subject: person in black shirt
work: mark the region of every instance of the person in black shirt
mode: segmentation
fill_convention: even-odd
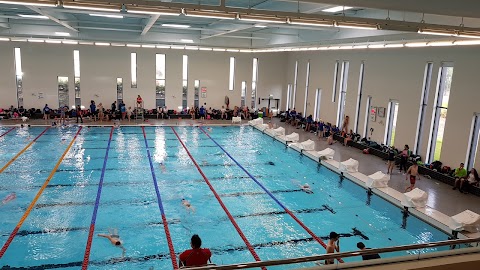
[[[362,259],[365,260],[379,259],[381,258],[379,254],[375,253],[374,254],[362,255]],[[366,250],[370,249],[371,248],[366,248],[363,242],[358,242],[356,247],[363,251]]]
[[[387,160],[387,174],[393,174],[393,170],[395,165],[395,158],[397,154],[397,152],[394,146],[391,146],[391,148],[389,148]]]

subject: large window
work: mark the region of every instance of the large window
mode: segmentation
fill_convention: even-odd
[[[256,105],[257,89],[258,70],[258,58],[253,58],[252,78],[252,82],[251,99],[251,108],[256,109]]]
[[[165,85],[166,81],[165,70],[165,65],[166,61],[165,54],[156,54],[156,103],[156,107],[164,107],[165,105]]]
[[[307,62],[307,66],[306,81],[305,96],[304,103],[304,107],[303,116],[306,117],[307,109],[308,92],[309,86],[310,68],[310,62]]]
[[[399,105],[398,101],[394,100],[391,100],[388,105],[387,112],[386,127],[384,139],[384,144],[387,145],[393,146],[394,144],[396,130],[396,126],[398,114],[398,109]]]
[[[229,80],[229,90],[233,91],[234,89],[235,83],[235,59],[234,57],[230,57]]]
[[[360,115],[360,110],[362,98],[363,89],[364,69],[365,64],[366,63],[362,62],[360,67],[360,71],[358,88],[357,101],[355,114],[355,118],[354,127],[353,131],[356,133],[358,132],[358,128]]]
[[[63,108],[65,106],[69,107],[69,92],[68,81],[68,77],[63,77],[59,76],[58,78],[57,76],[58,88],[58,94],[59,108]]]
[[[322,90],[319,88],[317,88],[316,91],[315,99],[314,114],[313,119],[316,121],[318,121],[320,117],[320,113],[321,99]]]
[[[17,99],[18,107],[23,106],[23,73],[22,69],[21,52],[20,48],[14,48],[15,68],[16,89],[17,95]]]
[[[364,138],[368,138],[368,130],[370,118],[370,110],[372,98],[371,96],[368,96],[366,102],[365,118],[364,125],[363,134]]]
[[[135,53],[131,53],[131,88],[137,88],[137,54]]]
[[[80,79],[80,61],[79,52],[78,50],[74,50],[74,75],[75,95],[75,106],[81,106],[81,98]]]
[[[433,113],[432,118],[428,148],[428,150],[426,158],[426,162],[429,163],[435,160],[439,160],[441,152],[443,142],[443,138],[447,115],[448,105],[450,95],[451,85],[453,73],[453,63],[443,63],[440,68],[437,88],[434,105],[435,104]]]
[[[199,80],[195,80],[194,83],[194,105],[195,107],[199,107],[199,96],[200,86],[200,82]]]
[[[123,78],[117,78],[116,82],[117,88],[117,104],[121,104],[121,103],[123,100]]]
[[[341,73],[340,88],[339,97],[338,108],[337,123],[337,127],[341,127],[345,113],[346,94],[347,90],[347,85],[349,70],[349,62],[343,60]]]
[[[242,81],[241,90],[241,107],[244,107],[246,104],[246,97],[247,87],[247,83],[246,81]]]
[[[295,64],[294,77],[293,94],[292,99],[291,97],[292,103],[291,109],[295,108],[296,96],[297,87],[298,71],[298,61],[296,61]]]
[[[420,103],[419,114],[418,118],[416,136],[415,138],[414,153],[420,156],[421,152],[422,141],[424,126],[424,118],[428,102],[429,88],[430,90],[432,71],[433,67],[433,63],[427,63],[425,68],[424,79],[423,83],[422,94],[420,98]]]
[[[338,81],[338,77],[339,61],[337,61],[335,62],[334,73],[333,83],[332,94],[332,102],[334,102],[336,101],[337,89]]]
[[[291,96],[292,86],[293,85],[289,84],[288,83],[287,88],[286,104],[285,111],[288,111],[291,107],[290,103],[291,101]]]
[[[182,70],[183,70],[182,75],[182,109],[188,108],[188,63],[188,57],[187,55],[183,55],[183,59]]]
[[[478,152],[478,148],[480,137],[480,113],[475,113],[473,118],[472,121],[471,133],[470,134],[469,142],[466,160],[465,164],[469,169],[474,167],[476,159],[476,156]]]

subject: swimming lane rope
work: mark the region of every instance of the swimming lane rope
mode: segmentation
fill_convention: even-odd
[[[258,255],[255,251],[252,245],[248,240],[240,228],[231,214],[210,182],[204,173],[201,169],[196,161],[184,143],[179,136],[174,127],[170,127],[181,144],[199,172],[210,189],[221,206],[238,233],[246,245],[248,249],[256,261],[261,261]],[[266,268],[262,267],[263,270],[266,270]]]

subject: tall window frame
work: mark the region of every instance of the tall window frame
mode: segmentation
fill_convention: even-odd
[[[423,134],[425,122],[425,115],[428,103],[429,92],[431,84],[432,73],[433,69],[433,62],[427,62],[425,68],[423,84],[422,89],[422,94],[420,98],[419,116],[418,117],[415,141],[413,152],[418,155],[421,154]]]
[[[469,144],[468,144],[466,157],[465,164],[468,169],[470,169],[474,167],[476,161],[478,149],[480,138],[480,113],[474,113],[473,120],[472,118],[471,130],[469,138]]]
[[[291,101],[292,99],[292,104],[291,108],[295,108],[296,98],[297,87],[298,73],[298,61],[295,62],[294,78],[293,91],[293,95]]]
[[[235,61],[235,57],[230,57],[229,68],[229,90],[232,91],[234,90],[235,86],[235,65],[236,65]]]
[[[440,158],[444,132],[447,118],[448,106],[451,90],[451,84],[454,70],[454,66],[452,62],[444,62],[439,69],[438,79],[433,111],[428,145],[428,149],[425,162],[430,163],[435,160],[439,160]]]
[[[188,55],[183,55],[182,58],[182,109],[188,108]]]
[[[349,67],[349,63],[348,61],[344,61],[342,62],[341,73],[339,95],[337,113],[337,127],[342,128],[341,125],[343,123],[343,119],[345,115],[346,96],[348,84]]]
[[[354,128],[353,130],[356,134],[358,131],[359,122],[360,116],[360,109],[362,100],[363,88],[364,75],[365,63],[366,62],[362,61],[360,67],[359,82],[358,86],[357,101],[355,113],[355,117]]]
[[[247,83],[246,81],[242,81],[241,84],[241,106],[242,108],[246,106],[246,99],[247,87]]]
[[[387,145],[393,146],[394,144],[395,137],[396,131],[396,125],[398,117],[398,113],[399,103],[397,100],[390,100],[388,104],[385,130],[384,139],[384,144]]]
[[[161,108],[165,107],[166,103],[166,55],[164,54],[156,54],[156,86],[155,90],[156,104],[156,108],[163,107]]]
[[[257,89],[258,71],[258,64],[259,66],[258,58],[253,58],[252,75],[252,80],[251,99],[251,108],[256,109],[257,109],[256,103],[257,93]]]
[[[368,96],[366,102],[365,116],[363,134],[364,138],[368,138],[368,130],[370,119],[370,109],[372,100],[372,96]]]
[[[199,107],[199,100],[200,84],[200,80],[195,80],[194,83],[194,105],[195,107]]]
[[[121,104],[121,103],[123,100],[123,78],[119,77],[116,79],[117,91],[117,104]]]
[[[73,51],[74,55],[74,76],[75,102],[74,101],[75,106],[81,106],[81,96],[80,77],[80,61],[79,50],[75,50]]]
[[[288,84],[287,87],[286,104],[285,111],[288,111],[291,107],[291,98],[292,84]]]
[[[133,52],[131,54],[131,88],[137,88],[137,53]]]
[[[316,90],[315,101],[314,112],[313,119],[316,121],[318,121],[320,117],[321,100],[322,90],[323,89],[317,88]]]
[[[59,108],[63,108],[65,106],[69,107],[69,102],[70,104],[69,97],[69,90],[68,77],[62,76],[58,76],[57,79],[58,100],[59,104]]]
[[[21,50],[19,47],[15,47],[14,50],[14,56],[15,62],[14,66],[15,70],[15,78],[16,86],[17,102],[18,108],[19,108],[24,105],[23,94],[23,76],[22,65],[21,54]]]
[[[306,77],[306,81],[305,94],[304,105],[303,116],[306,117],[307,111],[308,92],[309,88],[310,70],[310,61],[308,61],[307,64]]]
[[[336,102],[337,91],[338,87],[338,76],[339,66],[339,62],[338,59],[335,63],[334,70],[333,84],[332,93],[332,101],[333,103]]]

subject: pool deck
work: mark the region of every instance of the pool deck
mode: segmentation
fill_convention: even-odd
[[[452,187],[436,180],[422,177],[416,184],[416,187],[428,193],[428,198],[427,207],[418,211],[442,223],[447,223],[449,216],[455,215],[468,209],[476,213],[480,213],[480,197],[470,194],[463,194],[457,191],[451,190]],[[378,171],[386,172],[386,162],[380,158],[372,155],[365,155],[358,149],[344,146],[338,142],[329,146],[325,139],[319,139],[312,133],[307,133],[302,130],[281,122],[277,117],[271,120],[275,127],[281,126],[285,128],[285,134],[289,134],[295,132],[299,134],[299,142],[310,139],[315,142],[315,150],[319,151],[328,147],[335,150],[334,160],[325,165],[335,170],[338,166],[338,162],[347,160],[351,158],[359,161],[358,173],[354,173],[348,176],[358,183],[362,184],[366,179],[365,176],[372,174]],[[121,121],[119,125],[186,126],[202,124],[200,120],[176,119],[163,120],[161,119],[150,119],[145,122],[125,121]],[[386,194],[395,199],[400,200],[406,187],[410,184],[405,180],[405,176],[400,173],[395,169],[394,173],[391,177],[389,184],[390,189],[379,189],[384,195]],[[222,126],[232,124],[231,120],[204,120],[203,125]],[[88,126],[109,126],[115,124],[111,121],[99,121],[93,122],[86,120],[83,125]],[[0,126],[20,125],[22,122],[18,120],[0,120]],[[51,121],[37,120],[30,120],[24,124],[37,125],[51,125]],[[479,237],[480,233],[469,234],[470,237]],[[247,124],[246,120],[240,124]],[[70,121],[71,124],[75,124],[75,121]]]

